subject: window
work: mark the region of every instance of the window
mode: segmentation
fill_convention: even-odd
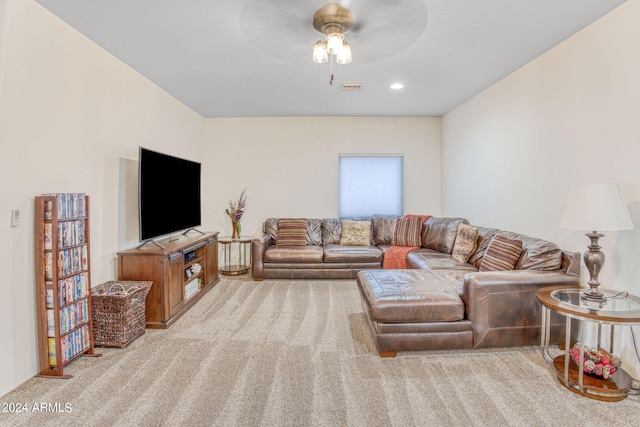
[[[403,209],[403,157],[399,155],[339,155],[339,217],[369,216],[374,214],[395,215],[402,215]]]

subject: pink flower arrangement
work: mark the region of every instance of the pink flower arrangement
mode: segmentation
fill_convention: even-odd
[[[241,219],[245,211],[246,196],[245,195],[246,187],[242,192],[237,202],[229,201],[229,208],[224,211],[230,218],[234,222],[240,222]]]

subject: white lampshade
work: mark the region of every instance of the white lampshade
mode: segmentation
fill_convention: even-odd
[[[627,206],[617,184],[592,184],[571,187],[561,224],[561,228],[574,230],[593,231],[614,231],[632,229],[633,225]]]
[[[321,41],[317,41],[312,47],[313,51],[313,63],[323,63],[327,62],[328,58],[327,47],[326,43]]]
[[[344,38],[343,34],[339,33],[331,33],[326,36],[328,53],[334,55],[343,47],[343,42]]]

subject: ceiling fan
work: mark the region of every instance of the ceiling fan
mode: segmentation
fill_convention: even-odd
[[[346,25],[343,32],[353,50],[353,64],[367,64],[390,57],[406,49],[418,40],[424,32],[428,22],[428,13],[424,0],[347,0],[332,2],[325,0],[247,0],[242,8],[240,19],[243,34],[255,48],[268,55],[288,62],[301,61],[311,62],[310,48],[325,32],[322,26],[331,26],[332,22],[326,17],[338,9],[342,25]],[[314,14],[316,14],[316,24],[314,29]],[[344,10],[351,13],[348,18]]]
[[[324,63],[328,61],[330,55],[335,55],[337,64],[347,64],[351,62],[352,58],[352,47],[346,40],[344,34],[350,30],[353,26],[353,15],[350,10],[335,2],[330,2],[315,12],[313,16],[313,26],[319,33],[323,34],[326,41],[318,40],[313,46],[312,60],[316,63]]]

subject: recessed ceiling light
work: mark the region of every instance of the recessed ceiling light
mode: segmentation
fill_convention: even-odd
[[[401,89],[405,86],[401,83],[395,83],[390,86],[391,89]]]

